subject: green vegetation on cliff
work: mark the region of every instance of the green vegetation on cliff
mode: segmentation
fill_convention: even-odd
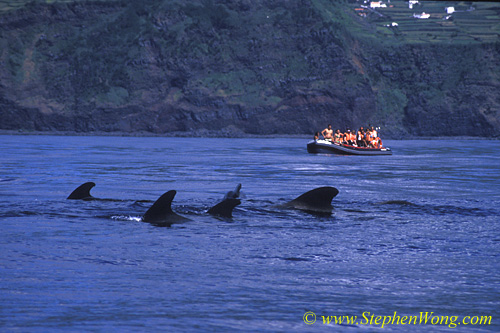
[[[0,2],[0,129],[150,132],[194,131],[209,135],[310,133],[330,123],[339,128],[373,124],[382,126],[384,134],[397,137],[405,135],[467,135],[498,136],[500,132],[500,102],[496,92],[500,84],[500,44],[498,18],[500,6],[483,4],[455,3],[456,8],[476,9],[469,12],[457,12],[452,21],[442,19],[445,6],[427,1],[419,10],[433,13],[430,21],[412,19],[406,1],[391,1],[394,7],[376,10],[365,9],[367,16],[362,18],[356,10],[362,2],[317,0],[287,1],[242,0],[86,1],[18,1]],[[400,21],[398,27],[385,27],[394,20]]]

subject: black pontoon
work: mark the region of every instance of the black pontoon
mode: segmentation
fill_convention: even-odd
[[[334,143],[330,141],[326,140],[313,140],[307,143],[307,151],[310,153],[322,153],[348,155],[392,155],[391,149],[386,147],[378,148],[358,147],[344,144]]]

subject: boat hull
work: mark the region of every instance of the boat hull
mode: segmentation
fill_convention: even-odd
[[[386,147],[382,148],[371,148],[357,147],[329,142],[324,140],[312,140],[307,145],[307,151],[310,153],[321,153],[347,155],[362,155],[366,156],[381,155],[392,155],[391,149]]]

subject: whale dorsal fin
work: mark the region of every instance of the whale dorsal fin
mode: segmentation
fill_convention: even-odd
[[[331,201],[339,192],[336,188],[332,187],[320,187],[304,193],[295,199],[285,204],[286,205],[283,206],[307,211],[324,213],[331,212],[332,208]]]
[[[171,224],[189,220],[175,213],[171,208],[172,202],[176,194],[176,190],[172,190],[165,193],[161,196],[155,202],[146,212],[142,218],[142,221],[152,223],[161,226],[167,226],[172,225]]]
[[[79,200],[87,199],[91,199],[93,198],[91,194],[90,195],[90,191],[96,184],[93,182],[88,182],[81,185],[72,192],[67,198],[68,199],[74,199],[76,200],[81,199]]]
[[[232,198],[228,198],[219,203],[210,209],[209,209],[208,213],[212,215],[223,217],[231,218],[233,209],[240,204],[241,204],[241,200],[239,199]]]
[[[176,190],[172,190],[165,193],[157,199],[151,207],[147,211],[142,218],[143,221],[148,222],[154,222],[164,220],[166,220],[169,215],[173,213],[171,206],[173,200],[176,194]]]

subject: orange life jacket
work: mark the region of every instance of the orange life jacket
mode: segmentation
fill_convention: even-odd
[[[382,143],[381,139],[377,137],[378,138],[372,138],[374,139],[369,142],[373,145],[374,148],[380,148],[382,147]]]

